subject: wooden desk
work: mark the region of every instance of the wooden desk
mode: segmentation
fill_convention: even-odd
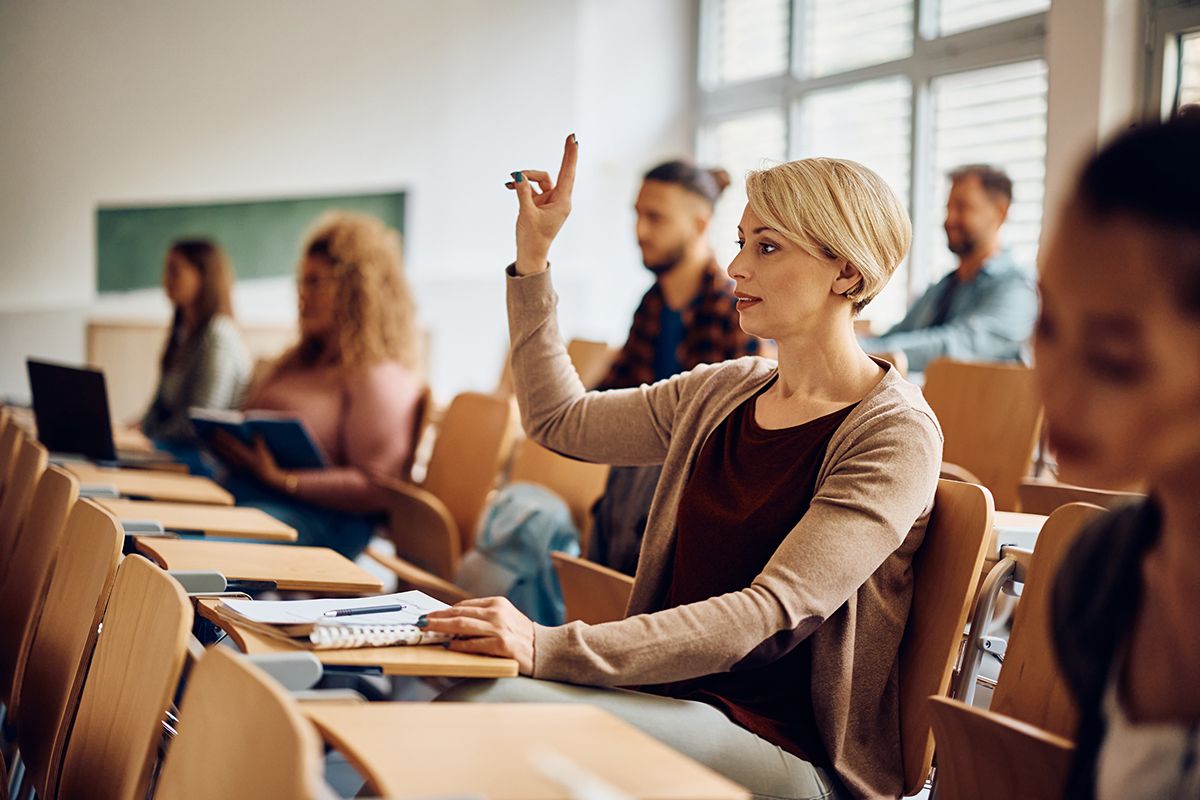
[[[572,797],[568,788],[544,775],[534,762],[549,756],[560,756],[634,798],[747,798],[750,794],[720,775],[682,755],[603,710],[582,704],[382,703],[304,704],[304,711],[330,743],[337,747],[367,778],[375,794],[388,797],[477,796],[501,800],[542,800]]]
[[[166,570],[216,570],[232,580],[261,581],[274,581],[279,589],[344,594],[369,594],[382,592],[382,582],[334,550],[318,547],[284,546],[267,544],[168,539],[157,537],[134,537],[137,550],[155,561]]]
[[[454,652],[437,645],[420,645],[311,651],[325,666],[348,667],[379,667],[385,675],[428,677],[493,678],[514,677],[518,675],[518,664],[512,659]],[[257,633],[242,626],[231,623],[217,615],[214,608],[221,601],[217,598],[196,598],[196,608],[198,613],[224,630],[238,647],[248,655],[297,651],[302,648]]]
[[[63,466],[85,484],[112,484],[123,497],[132,497],[163,501],[232,506],[235,500],[230,493],[208,478],[162,471],[100,467],[82,462],[66,462]]]
[[[177,531],[195,531],[209,535],[269,541],[294,542],[297,538],[297,531],[258,508],[221,506],[118,499],[97,499],[98,503],[122,520],[152,520],[161,523],[165,529]]]

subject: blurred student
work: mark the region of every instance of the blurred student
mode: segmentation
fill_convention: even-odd
[[[659,381],[700,365],[759,353],[760,341],[740,329],[732,282],[718,265],[708,238],[715,203],[729,183],[729,175],[722,169],[704,169],[682,160],[660,164],[646,173],[635,204],[637,238],[644,265],[656,278],[635,311],[628,338],[597,389],[630,388]],[[594,509],[589,558],[631,575],[635,572],[642,537],[661,466],[615,467],[610,471],[605,492]]]
[[[950,172],[951,185],[944,224],[948,247],[959,259],[956,269],[931,286],[913,305],[903,319],[881,336],[863,340],[863,346],[869,353],[904,352],[910,369],[922,372],[929,362],[941,357],[970,361],[1019,361],[1032,330],[1037,308],[1037,296],[1031,272],[1018,265],[1001,241],[1000,230],[1007,217],[1012,198],[1012,181],[1004,171],[985,165],[967,165]]]
[[[1035,356],[1051,440],[1063,479],[1086,486],[1118,487],[1144,481],[1150,491],[1147,501],[1109,513],[1081,535],[1064,562],[1055,586],[1053,620],[1058,658],[1081,713],[1067,795],[1071,798],[1200,798],[1200,458],[1200,118],[1190,115],[1165,124],[1151,124],[1117,138],[1087,165],[1041,262],[1042,307],[1034,338]]]
[[[227,482],[239,505],[256,506],[298,529],[298,544],[330,547],[353,559],[366,547],[386,505],[374,476],[399,477],[414,448],[413,434],[423,385],[417,370],[417,338],[413,297],[402,271],[399,233],[372,217],[338,211],[322,218],[304,245],[298,280],[300,340],[249,393],[243,409],[285,412],[301,420],[331,465],[323,469],[281,470],[265,446],[250,447],[229,436],[219,437],[216,448],[223,460],[239,472]]]
[[[162,447],[182,453],[195,448],[196,436],[188,417],[188,409],[194,407],[225,409],[237,407],[250,375],[250,357],[232,317],[231,291],[233,278],[230,263],[221,248],[210,240],[190,239],[173,242],[167,254],[163,275],[163,287],[174,308],[172,322],[160,361],[160,377],[152,402],[140,421],[141,431]]]
[[[514,657],[524,678],[469,682],[452,688],[443,699],[520,702],[580,702],[599,706],[766,798],[898,797],[902,790],[898,657],[912,596],[912,558],[925,534],[941,464],[941,430],[920,392],[889,365],[867,357],[854,338],[853,317],[883,288],[908,249],[912,230],[903,206],[879,176],[855,162],[830,159],[795,160],[748,176],[748,202],[738,228],[741,250],[730,266],[743,331],[778,343],[779,361],[750,357],[703,366],[646,387],[584,393],[558,332],[548,250],[570,211],[578,145],[570,138],[556,186],[545,172],[520,172],[516,260],[507,277],[514,388],[530,438],[568,455],[602,463],[664,463],[626,618],[598,625],[536,626],[502,598],[474,599],[426,616],[427,629],[458,635],[450,649]]]

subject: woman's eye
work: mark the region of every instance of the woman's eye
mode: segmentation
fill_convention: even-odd
[[[735,242],[739,250],[743,249],[745,242],[743,239],[739,239],[735,241]]]
[[[776,245],[768,242],[761,242],[758,247],[759,251],[762,255],[769,255],[778,249]]]
[[[1084,358],[1084,362],[1088,370],[1100,379],[1110,383],[1127,385],[1139,382],[1145,372],[1144,366],[1139,362],[1115,358],[1099,354],[1087,354]]]

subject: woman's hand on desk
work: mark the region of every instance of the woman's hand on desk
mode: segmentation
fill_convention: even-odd
[[[512,658],[518,662],[519,673],[528,675],[533,673],[534,623],[505,598],[492,597],[462,601],[447,609],[431,612],[424,617],[426,630],[460,636],[448,644],[449,648],[457,651]]]
[[[516,272],[522,276],[545,270],[550,246],[570,213],[578,150],[578,143],[573,133],[566,140],[557,186],[546,171],[526,170],[512,173],[513,180],[505,184],[518,194],[519,210],[516,226],[517,258],[515,264]]]
[[[279,490],[286,490],[288,486],[288,474],[278,467],[270,451],[261,437],[256,438],[253,446],[248,445],[225,431],[219,429],[214,435],[212,446],[217,455],[233,469],[251,473],[266,485]]]

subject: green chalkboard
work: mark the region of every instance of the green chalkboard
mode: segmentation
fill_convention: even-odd
[[[405,198],[402,192],[160,206],[126,207],[101,206],[97,211],[97,286],[99,292],[115,292],[159,286],[167,247],[176,239],[201,236],[217,240],[231,259],[237,279],[269,277],[294,274],[304,236],[324,211],[338,209],[372,214],[403,233]]]

